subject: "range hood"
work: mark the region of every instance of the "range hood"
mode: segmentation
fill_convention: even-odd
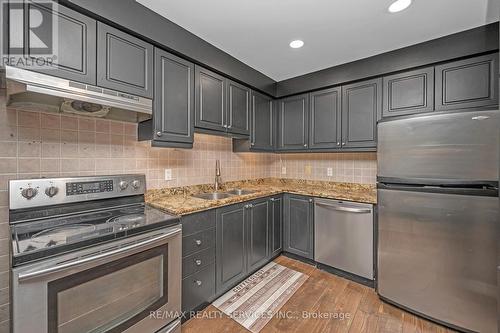
[[[5,73],[7,84],[7,105],[28,111],[36,111],[66,113],[98,118],[103,118],[131,122],[139,122],[150,119],[152,115],[152,100],[141,97],[68,80],[9,66],[5,66]]]

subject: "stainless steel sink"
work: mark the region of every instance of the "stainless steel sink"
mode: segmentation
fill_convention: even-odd
[[[248,190],[242,189],[235,189],[225,192],[234,195],[242,195],[251,194],[255,192],[255,191]]]
[[[194,197],[206,200],[216,200],[228,198],[232,196],[232,194],[221,192],[215,192],[211,193],[203,193],[192,195]]]

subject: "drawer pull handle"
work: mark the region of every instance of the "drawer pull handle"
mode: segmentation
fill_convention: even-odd
[[[201,286],[202,285],[202,281],[198,280],[196,280],[195,283],[199,286]]]
[[[202,262],[200,259],[196,259],[198,260],[195,260],[195,264],[198,266],[199,266],[203,263]]]
[[[195,240],[196,245],[200,246],[202,243],[202,241],[198,239],[199,240]]]

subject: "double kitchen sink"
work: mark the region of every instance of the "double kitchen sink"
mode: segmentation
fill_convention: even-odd
[[[216,200],[228,198],[234,196],[245,195],[254,193],[255,191],[240,189],[234,189],[229,191],[221,192],[213,192],[196,194],[192,195],[194,197],[206,200]]]

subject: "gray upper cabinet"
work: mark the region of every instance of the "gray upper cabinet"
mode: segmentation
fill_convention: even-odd
[[[434,111],[434,67],[421,69],[383,77],[383,117],[395,116],[421,113]]]
[[[309,102],[309,94],[303,94],[286,98],[279,101],[279,125],[278,150],[302,150],[308,148],[308,124]]]
[[[263,266],[267,261],[269,257],[269,252],[270,228],[271,212],[269,208],[269,201],[266,199],[256,200],[249,204],[247,224],[248,232],[248,248],[247,271],[251,272]]]
[[[348,85],[342,87],[342,142],[341,144],[343,148],[375,148],[377,140],[376,129],[377,121],[380,119],[382,106],[382,79],[375,79],[364,81]]]
[[[314,246],[314,230],[313,207],[313,199],[308,197],[286,194],[284,204],[284,251],[310,259],[314,258],[313,252]]]
[[[274,103],[273,99],[257,92],[252,92],[251,115],[251,127],[250,144],[252,150],[259,150],[270,151],[274,149],[274,137],[275,133],[274,128],[275,124]]]
[[[154,140],[158,141],[188,143],[193,144],[194,122],[194,64],[162,50],[155,48],[155,86],[154,109],[153,119],[154,123]]]
[[[283,248],[283,197],[281,196],[269,198],[270,204],[271,215],[270,228],[270,236],[271,238],[269,246],[270,246],[269,255],[270,258],[274,258],[282,252]]]
[[[29,28],[39,24],[31,22],[32,17],[29,13],[34,10],[42,15],[42,19],[47,22],[57,22],[58,26],[58,41],[57,46],[54,50],[57,56],[53,61],[51,68],[33,67],[27,67],[27,69],[71,80],[94,85],[96,84],[96,21],[90,18],[56,3],[50,4],[46,2],[34,1],[30,0],[25,2],[23,31],[18,34],[11,34],[11,38],[10,43],[11,47],[10,54],[17,54],[21,53],[33,58],[40,56],[39,48],[31,47],[36,44],[33,38],[38,38],[36,34],[30,32]],[[37,30],[37,34],[42,35],[50,34],[52,32],[43,30],[51,28],[47,25],[41,25]],[[22,45],[22,49],[18,48],[13,48],[18,45]]]
[[[230,133],[246,135],[250,135],[250,119],[251,97],[251,91],[249,88],[227,79],[227,114],[226,121],[227,129]]]
[[[153,46],[137,38],[102,23],[98,23],[97,40],[97,84],[102,87],[149,98],[153,98]]]
[[[196,111],[195,126],[204,129],[219,131],[226,131],[226,122],[225,115],[226,105],[225,101],[226,87],[226,80],[225,78],[202,67],[195,66],[195,75],[196,89],[195,93],[196,105]]]
[[[459,61],[448,63],[435,67],[436,77],[436,91],[435,98],[436,110],[447,110],[478,107],[495,105],[498,104],[498,79],[496,74],[498,71],[498,53],[491,54]]]
[[[245,227],[245,219],[246,211],[245,204],[237,204],[217,209],[216,226],[216,285],[217,293],[224,292],[233,286],[245,277],[247,272],[246,261],[246,243],[247,231]]]
[[[341,87],[311,93],[310,96],[309,133],[309,149],[324,149],[341,148],[341,106]]]

